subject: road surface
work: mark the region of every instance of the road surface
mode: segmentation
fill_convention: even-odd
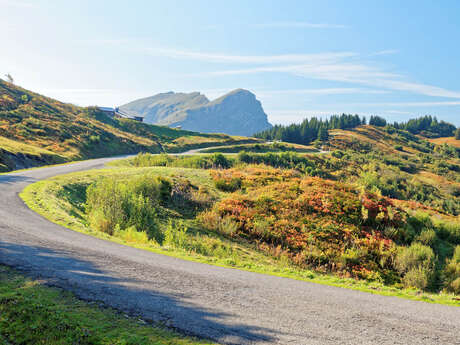
[[[460,344],[460,308],[432,304],[382,296],[277,277],[218,267],[168,257],[102,240],[72,231],[52,223],[27,208],[17,195],[25,186],[36,181],[60,174],[102,167],[113,158],[108,158],[0,175],[0,262],[21,269],[31,276],[73,292],[82,299],[97,301],[148,320],[160,321],[185,333],[207,338],[226,344],[412,344]]]

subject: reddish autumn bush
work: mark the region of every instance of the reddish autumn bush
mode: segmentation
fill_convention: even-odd
[[[390,199],[368,193],[364,194],[358,192],[348,185],[313,177],[301,177],[294,171],[262,168],[258,167],[249,167],[241,170],[231,169],[211,173],[215,179],[240,179],[244,190],[233,194],[217,203],[202,219],[204,225],[211,229],[220,230],[219,220],[233,221],[237,226],[231,234],[258,244],[260,249],[273,254],[277,252],[289,257],[292,262],[300,266],[311,267],[321,271],[335,271],[344,275],[374,280],[381,280],[392,276],[395,247],[394,242],[381,232],[386,226],[398,226],[405,216],[403,212],[392,204]]]

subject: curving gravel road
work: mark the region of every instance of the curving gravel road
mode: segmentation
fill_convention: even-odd
[[[0,175],[0,262],[23,270],[33,277],[39,277],[52,284],[71,291],[83,299],[99,301],[131,314],[139,315],[146,319],[161,321],[186,333],[193,334],[227,344],[397,344],[460,344],[460,308],[437,305],[369,294],[355,291],[185,261],[140,250],[97,239],[53,224],[27,208],[17,194],[30,183],[59,174],[98,168],[114,158],[106,158],[21,172]]]

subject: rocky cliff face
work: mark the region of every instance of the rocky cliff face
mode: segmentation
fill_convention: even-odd
[[[237,89],[211,102],[203,95],[197,92],[187,94],[170,92],[135,101],[119,107],[123,110],[138,114],[145,117],[145,122],[171,126],[180,126],[184,129],[202,132],[249,136],[273,126],[268,121],[267,116],[264,112],[261,104],[251,92],[241,89]]]

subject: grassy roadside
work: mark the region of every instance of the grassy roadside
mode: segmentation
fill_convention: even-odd
[[[30,279],[13,269],[0,265],[0,343],[5,345],[14,344],[45,344],[49,345],[68,344],[114,344],[126,345],[159,344],[195,345],[212,343],[184,336],[159,326],[151,326],[141,319],[127,316],[111,309],[101,307],[94,303],[83,302],[71,294],[60,289],[48,287],[42,282]]]
[[[76,203],[69,199],[75,186],[88,185],[101,176],[116,176],[120,178],[127,178],[146,173],[164,176],[181,176],[185,177],[212,190],[212,183],[207,171],[195,169],[154,167],[156,168],[136,168],[110,169],[82,172],[59,176],[30,185],[22,192],[21,196],[28,206],[51,221],[70,229],[115,242],[183,259],[232,268],[236,268],[256,272],[346,288],[384,295],[401,297],[416,300],[449,305],[460,306],[460,300],[453,295],[443,294],[432,294],[416,290],[402,289],[386,286],[380,283],[338,277],[331,275],[322,274],[294,267],[287,262],[261,253],[253,246],[247,243],[231,241],[216,234],[200,229],[193,219],[186,219],[184,224],[193,230],[187,235],[191,241],[208,244],[214,248],[206,255],[198,253],[192,250],[168,246],[161,246],[156,243],[149,241],[141,243],[134,241],[128,237],[122,238],[112,236],[92,230],[84,220],[81,208],[75,207]]]

